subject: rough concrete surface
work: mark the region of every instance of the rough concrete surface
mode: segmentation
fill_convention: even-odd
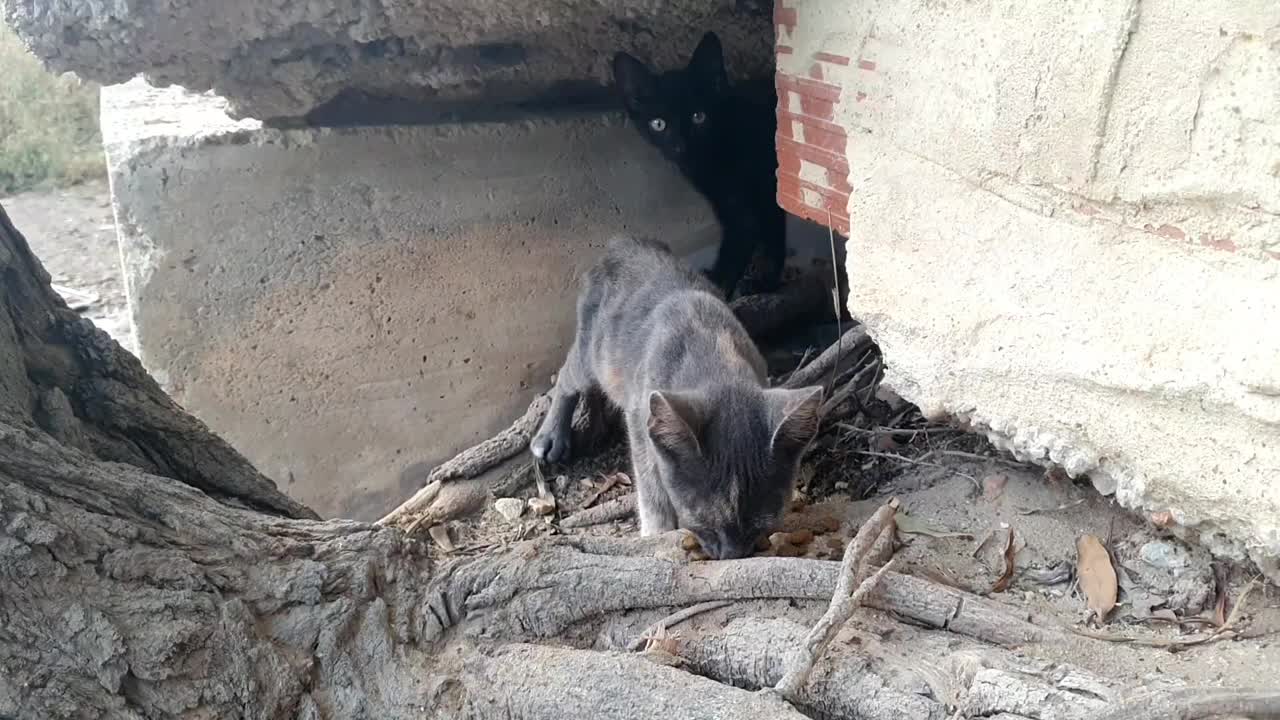
[[[178,84],[195,91],[214,90],[230,99],[237,115],[261,118],[301,117],[345,91],[445,104],[477,99],[521,101],[590,94],[608,84],[608,60],[617,49],[632,51],[667,66],[683,63],[705,29],[720,32],[733,69],[742,74],[769,73],[770,3],[764,0],[704,0],[575,2],[543,0],[515,3],[492,0],[368,0],[328,3],[306,1],[214,0],[74,0],[52,3],[41,0],[0,0],[4,18],[54,70],[71,71],[106,84],[123,82],[143,73],[156,85]]]
[[[228,118],[217,98],[151,88],[137,81],[103,91],[103,126],[128,291],[142,361],[177,400],[235,445],[290,494],[323,514],[375,519],[416,489],[415,463],[432,465],[508,424],[549,381],[572,334],[575,273],[595,259],[610,234],[621,230],[658,235],[689,252],[717,238],[707,207],[648,145],[616,116],[588,115],[501,123],[342,130],[275,130]]]
[[[959,415],[1022,457],[1060,464],[1073,474],[1085,474],[1128,507],[1169,514],[1220,553],[1248,554],[1277,578],[1280,566],[1280,314],[1280,6],[1267,0],[1218,0],[1190,5],[1169,0],[950,4],[816,1],[784,3],[779,30],[779,72],[806,79],[808,96],[784,93],[783,107],[812,119],[824,113],[847,133],[849,264],[851,311],[867,323],[891,365],[886,381],[929,413]],[[799,174],[833,166],[822,156]],[[811,99],[822,92],[835,99],[825,109]]]

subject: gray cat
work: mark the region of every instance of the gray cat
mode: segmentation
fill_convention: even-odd
[[[530,445],[536,458],[561,462],[569,457],[572,414],[582,394],[596,386],[623,411],[628,431],[642,536],[683,528],[694,533],[709,556],[720,559],[750,556],[758,539],[774,529],[791,494],[797,463],[818,430],[822,388],[768,389],[764,360],[738,320],[708,280],[679,261],[663,243],[619,237],[611,242],[603,258],[584,275],[577,306],[577,332],[555,384],[551,409]]]

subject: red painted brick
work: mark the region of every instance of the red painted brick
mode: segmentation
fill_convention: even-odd
[[[816,60],[842,66],[848,66],[851,60],[849,57],[825,52],[817,52],[814,56]]]
[[[847,131],[840,125],[825,120],[780,109],[777,113],[779,120],[780,133],[782,126],[782,121],[789,121],[805,126],[805,143],[826,150],[843,155],[847,149]],[[797,140],[792,133],[791,139]]]
[[[794,31],[798,21],[798,14],[796,8],[785,7],[780,2],[776,2],[773,17],[775,25],[786,29],[789,33]]]
[[[776,51],[777,55],[790,55],[794,52],[792,47],[785,45],[776,45]]]
[[[876,62],[864,59],[859,59],[858,64],[858,68],[868,71],[876,71],[877,67]]]

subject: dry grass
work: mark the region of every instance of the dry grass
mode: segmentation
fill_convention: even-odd
[[[60,77],[47,72],[5,25],[0,21],[0,196],[40,187],[69,185],[104,175],[105,168],[98,121],[98,87],[69,75]]]

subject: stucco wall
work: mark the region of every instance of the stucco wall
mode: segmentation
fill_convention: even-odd
[[[888,383],[931,414],[960,416],[1023,457],[1060,464],[1136,509],[1170,514],[1224,553],[1248,553],[1274,573],[1280,553],[1280,252],[1280,5],[1262,0],[950,3],[816,0],[782,0],[775,11],[784,184],[779,194],[791,210],[849,229],[850,310],[867,324],[889,360]]]

